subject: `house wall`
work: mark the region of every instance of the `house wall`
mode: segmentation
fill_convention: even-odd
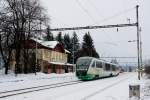
[[[24,60],[24,55],[23,57],[24,52],[25,51],[21,50],[20,59],[19,68],[21,71],[22,74],[24,68],[27,67],[27,69],[31,68],[33,64],[34,59],[31,57],[33,57],[32,54],[35,53],[36,53],[36,50],[34,49],[28,49],[29,57],[28,55],[29,64],[28,62],[26,66],[25,67]],[[16,60],[15,57],[15,50],[12,50],[12,54],[10,62],[10,70],[15,71]],[[38,49],[40,50],[37,50],[37,60],[38,58],[39,63],[41,63],[42,55],[42,50]]]
[[[50,73],[53,72],[52,68],[50,67],[53,67],[49,64],[47,63],[49,62],[55,62],[66,63],[67,61],[67,54],[59,52],[46,49],[38,49],[37,52],[37,56],[38,62],[41,67],[41,71],[46,73]],[[15,50],[13,50],[12,55],[11,61],[10,64],[11,65],[10,68],[11,70],[15,71],[15,63],[16,65],[15,56]],[[64,69],[60,67],[55,66],[59,69],[61,70],[57,70],[56,73],[64,73]],[[22,68],[22,70],[24,69],[23,56],[22,56],[20,60],[21,60],[20,65],[21,63],[20,67]],[[37,51],[34,49],[29,49],[29,52],[34,53]],[[29,56],[31,56],[30,54]]]
[[[41,51],[42,59],[40,59],[44,62],[41,62],[41,71],[45,73],[50,73],[48,74],[53,73],[57,73],[58,74],[65,73],[65,69],[64,66],[60,65],[49,64],[51,63],[49,62],[56,62],[63,63],[67,63],[67,54],[56,51],[46,49],[42,49]]]
[[[43,60],[51,62],[57,62],[66,63],[67,61],[67,54],[55,51],[44,49],[43,48],[42,58]]]
[[[55,63],[55,65],[50,63],[50,62],[67,63],[68,58],[68,54],[64,52],[66,51],[65,50],[62,44],[61,43],[57,43],[55,47],[53,49],[53,47],[51,48],[43,45],[39,43],[37,43],[37,52],[35,48],[36,48],[36,42],[33,40],[29,40],[27,41],[26,42],[25,48],[29,50],[30,54],[29,55],[29,62],[25,67],[24,60],[25,60],[23,56],[24,52],[22,50],[21,52],[20,63],[19,65],[21,69],[22,70],[27,67],[29,68],[27,69],[32,68],[33,68],[33,65],[35,65],[35,56],[34,59],[30,56],[32,56],[34,52],[35,53],[37,54],[36,56],[38,61],[38,65],[40,65],[40,69],[42,72],[49,73],[55,72],[58,73],[64,73],[65,71],[65,66],[63,65],[59,65],[61,64],[57,65]],[[11,70],[15,71],[15,67],[16,63],[15,58],[15,49],[12,54],[11,65]]]

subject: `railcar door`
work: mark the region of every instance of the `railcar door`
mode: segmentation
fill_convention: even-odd
[[[97,73],[96,71],[97,75],[99,75],[99,77],[102,77],[103,75],[103,65],[101,61],[96,61],[96,67],[97,71],[96,69]]]
[[[110,76],[111,72],[111,65],[109,63],[105,63],[105,74],[106,76]]]

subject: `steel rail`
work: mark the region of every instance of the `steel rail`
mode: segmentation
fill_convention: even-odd
[[[39,91],[53,88],[61,87],[71,85],[82,83],[84,81],[72,81],[68,82],[64,82],[62,83],[52,84],[46,85],[33,87],[21,89],[12,90],[8,91],[0,92],[0,98],[4,98],[17,95],[28,93]]]

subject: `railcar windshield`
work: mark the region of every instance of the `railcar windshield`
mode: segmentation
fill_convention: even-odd
[[[88,69],[88,67],[89,67],[92,60],[93,59],[80,59],[78,60],[76,65],[77,69]]]

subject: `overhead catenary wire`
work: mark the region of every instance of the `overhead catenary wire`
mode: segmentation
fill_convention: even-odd
[[[135,9],[135,7],[131,7],[133,8],[126,9],[113,15],[103,19],[98,22],[98,23],[102,23],[113,19],[122,15],[123,14],[127,13]]]
[[[98,23],[97,22],[90,13],[87,9],[85,9],[79,0],[75,0],[79,6],[87,15],[94,23]]]
[[[135,9],[135,7],[129,8],[119,12],[113,15],[103,19],[99,21],[96,21],[95,23],[95,18],[93,18],[93,17],[87,9],[85,9],[85,8],[81,3],[79,0],[76,0],[76,1],[82,10],[91,18],[94,23],[95,24],[91,24],[93,25],[97,24],[111,20],[122,15],[123,14],[127,13]],[[100,17],[103,16],[99,11],[99,9],[89,0],[87,1],[90,2],[91,6],[93,6],[93,7],[96,11],[97,13]]]
[[[99,10],[93,3],[91,0],[87,0],[87,1],[95,10],[99,16],[104,18],[104,17]]]
[[[98,24],[101,22],[104,22],[115,18],[116,17],[120,16],[125,13],[129,12],[134,9],[136,8],[134,7],[132,8],[126,9],[123,11],[117,13],[112,16],[111,16],[107,18],[103,19],[100,21],[95,22],[93,25]],[[104,16],[99,12],[99,9],[91,2],[93,1],[88,0],[88,1],[90,4],[95,10],[100,17]],[[107,35],[108,38],[109,36],[110,40],[113,40],[108,34],[104,34]],[[81,4],[78,0],[77,0],[79,4],[80,3]],[[118,29],[117,27],[117,31],[118,33]],[[83,5],[82,8],[84,8]],[[89,13],[88,12],[88,14],[89,14]],[[99,31],[99,30],[98,29],[98,31]]]
[[[92,1],[88,0],[87,0],[90,5],[94,8],[98,15],[99,16],[104,18],[104,17],[100,12],[98,8],[94,5]],[[113,41],[112,37],[109,37],[111,36],[106,33],[105,34],[107,38],[108,38],[112,41]],[[98,31],[100,31],[99,29]],[[98,22],[97,23],[98,25]],[[95,24],[95,23],[94,22],[94,24]]]
[[[108,17],[96,22],[95,24],[94,22],[94,25],[97,24],[107,21],[111,20],[122,15],[131,11],[135,9],[135,7],[131,7],[133,8],[129,8],[119,12],[113,15]],[[98,8],[94,5],[92,1],[88,0],[88,1],[90,4],[95,10],[100,17],[104,16],[103,17],[105,16],[103,15],[101,14]],[[78,1],[79,0],[77,0],[77,1]],[[82,7],[83,7],[83,6],[82,5]]]

